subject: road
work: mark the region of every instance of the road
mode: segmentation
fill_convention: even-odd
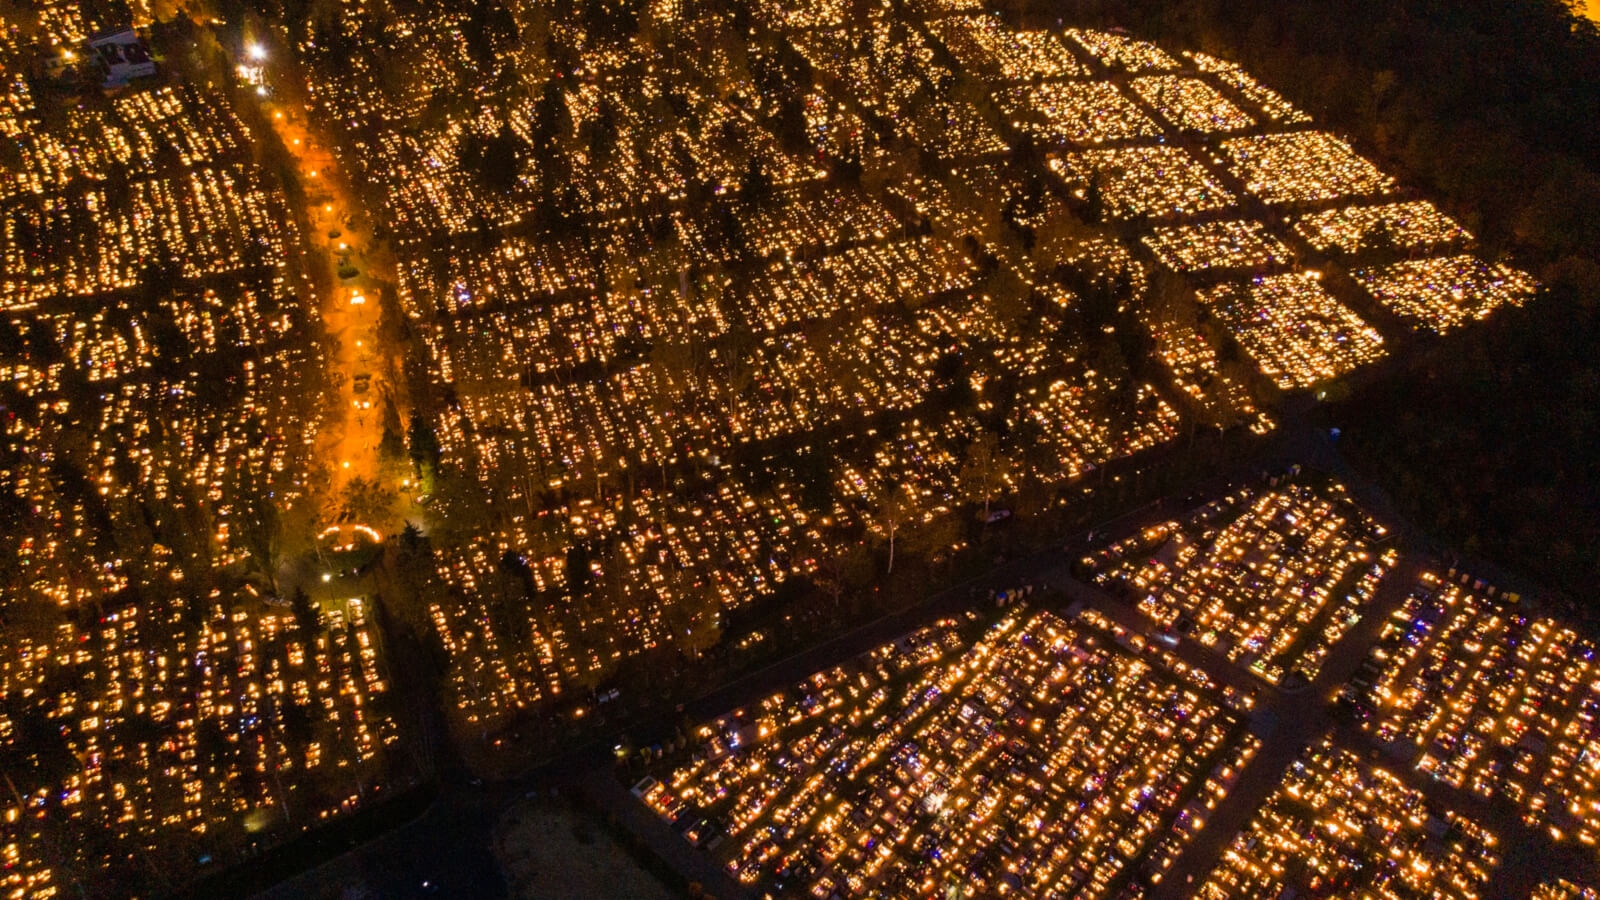
[[[372,220],[326,139],[313,125],[303,98],[289,78],[274,78],[272,60],[283,50],[266,51],[266,68],[272,91],[261,103],[262,112],[293,161],[304,199],[301,219],[307,225],[314,283],[327,286],[318,298],[318,314],[328,339],[324,383],[331,396],[317,435],[315,456],[329,467],[326,499],[331,509],[351,481],[358,478],[373,480],[390,505],[376,516],[379,528],[410,509],[408,472],[383,460],[379,450],[384,431],[385,398],[393,398],[404,419],[405,396],[391,377],[403,348],[383,346],[377,327],[385,283],[396,283],[393,256],[371,231]]]

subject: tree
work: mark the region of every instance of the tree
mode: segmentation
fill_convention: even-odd
[[[1011,459],[1001,451],[997,437],[993,432],[984,431],[967,449],[960,476],[961,481],[983,500],[983,515],[986,521],[991,511],[991,500],[1006,483],[1013,467]]]
[[[36,596],[24,595],[6,605],[0,617],[0,622],[8,638],[19,645],[27,644],[50,645],[59,626],[67,622],[64,609],[55,602]]]
[[[428,610],[429,586],[434,575],[432,555],[428,539],[416,525],[408,521],[399,535],[391,564],[385,569],[393,581],[384,592],[384,598],[390,610],[415,633],[421,634],[429,630]]]
[[[722,338],[719,355],[726,378],[726,387],[730,396],[737,397],[744,393],[753,381],[755,373],[752,356],[758,342],[748,328],[742,325],[735,325]]]
[[[349,479],[342,491],[340,505],[340,519],[365,524],[381,529],[386,528],[393,509],[393,496],[375,479],[359,476]]]
[[[577,598],[587,593],[592,579],[592,572],[590,567],[591,553],[588,543],[578,542],[568,547],[565,557],[565,574],[568,593],[571,598]]]
[[[682,578],[683,589],[668,609],[667,618],[673,634],[673,640],[685,649],[693,659],[698,659],[701,653],[717,644],[722,635],[721,606],[714,592],[699,588],[687,578]]]
[[[469,52],[480,66],[489,66],[497,54],[515,42],[517,32],[515,19],[506,5],[492,0],[478,0],[469,5],[467,19],[462,30]]]
[[[493,136],[484,137],[474,132],[463,138],[458,148],[458,161],[462,168],[474,175],[482,186],[493,193],[506,194],[515,189],[520,182],[523,158],[528,148],[526,142],[505,123]]]
[[[697,367],[697,356],[689,338],[663,335],[654,342],[649,355],[650,361],[667,383],[670,399],[675,401],[692,390],[694,373]]]
[[[407,520],[399,536],[399,545],[402,551],[408,554],[420,553],[424,548],[425,538],[420,528],[414,523]]]
[[[270,587],[276,588],[276,570],[280,555],[282,531],[277,505],[272,498],[265,495],[263,486],[251,483],[234,495],[234,511],[228,522],[245,548],[249,550],[253,566],[267,581]]]
[[[401,433],[400,416],[392,394],[386,390],[384,398],[383,429],[379,447],[380,454],[385,461],[397,461],[406,455],[405,440]]]
[[[302,640],[310,641],[322,625],[320,612],[308,595],[303,589],[297,588],[291,597],[290,606],[297,629]]]
[[[1381,218],[1363,233],[1360,245],[1363,250],[1386,258],[1393,254],[1399,247],[1392,228],[1388,220]]]
[[[1181,277],[1163,268],[1154,271],[1150,280],[1150,288],[1143,301],[1143,320],[1152,331],[1163,334],[1173,328],[1187,330],[1192,328],[1197,324],[1199,308],[1196,296]]]
[[[439,462],[441,450],[434,428],[420,413],[413,412],[410,421],[407,440],[410,458],[420,477],[425,480],[430,479],[437,469]]]
[[[963,526],[953,515],[939,515],[926,522],[918,522],[908,526],[902,541],[906,552],[916,559],[920,559],[930,566],[949,561],[948,553],[963,539]]]
[[[773,186],[771,177],[767,173],[757,157],[751,156],[740,183],[742,197],[753,206],[761,206],[771,195]]]
[[[996,319],[1010,329],[1015,329],[1024,322],[1032,311],[1032,288],[1018,271],[1007,262],[1001,262],[984,281],[982,287],[983,295]]]
[[[169,247],[163,243],[158,246],[150,261],[143,266],[139,274],[139,290],[143,308],[154,309],[160,302],[172,296],[182,286],[182,269]]]
[[[920,163],[915,148],[908,146],[892,146],[886,153],[873,156],[866,161],[862,177],[863,187],[871,194],[876,194],[896,184],[910,179],[920,171]]]
[[[563,137],[572,133],[573,125],[561,82],[555,79],[546,80],[533,109],[530,134],[532,154],[540,174],[547,175],[553,172],[558,163],[560,142]]]
[[[824,449],[810,448],[793,456],[792,468],[794,476],[801,489],[801,502],[807,510],[817,515],[828,515],[832,512],[835,496],[833,456]]]
[[[615,156],[620,132],[617,123],[617,114],[610,100],[604,98],[594,116],[584,121],[580,127],[580,140],[587,154],[589,165],[594,168],[599,169],[610,166]]]
[[[1086,186],[1083,200],[1082,213],[1084,220],[1093,225],[1101,224],[1105,220],[1107,209],[1104,193],[1104,177],[1097,171],[1090,178]]]
[[[802,93],[798,90],[791,88],[780,92],[774,127],[785,147],[792,152],[804,153],[809,150],[809,136]]]
[[[895,558],[896,539],[901,528],[916,515],[918,506],[917,499],[910,487],[891,483],[879,503],[875,512],[875,518],[887,538],[889,551],[886,572],[892,575]]]
[[[860,543],[834,539],[825,542],[817,560],[816,583],[831,599],[834,606],[838,607],[844,594],[861,588],[870,582],[872,575],[872,562],[866,548]]]

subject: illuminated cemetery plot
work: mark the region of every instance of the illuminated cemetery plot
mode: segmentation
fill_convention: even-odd
[[[1201,294],[1202,303],[1218,316],[1264,374],[1286,389],[1304,388],[1344,375],[1385,355],[1382,338],[1377,331],[1329,294],[1314,273],[1301,273],[1258,278],[1248,282],[1222,285]]]
[[[1496,835],[1451,811],[1436,808],[1392,773],[1365,762],[1351,752],[1325,742],[1306,751],[1230,846],[1195,896],[1206,900],[1268,900],[1300,893],[1370,897],[1376,900],[1395,900],[1419,896],[1465,900],[1480,899],[1499,860]]]
[[[1393,188],[1394,181],[1352,150],[1345,142],[1323,132],[1308,131],[1237,138],[1222,142],[1221,149],[1231,169],[1252,194],[1271,204],[1293,204],[1335,199],[1344,197],[1381,196]]]
[[[655,0],[647,38],[605,39],[578,17],[505,59],[481,60],[462,11],[394,11],[381,28],[352,6],[341,48],[292,41],[313,127],[386,245],[359,267],[381,277],[391,255],[400,325],[418,347],[411,403],[440,448],[427,515],[440,529],[424,618],[449,656],[444,695],[453,729],[476,735],[548,710],[655,651],[709,648],[732,612],[814,573],[843,547],[885,538],[876,511],[896,485],[917,499],[916,522],[966,514],[981,502],[966,456],[986,430],[1016,435],[1001,491],[1058,488],[1209,425],[1270,429],[1244,356],[1284,389],[1308,388],[1382,358],[1383,340],[1336,295],[1295,257],[1305,244],[1338,257],[1377,301],[1418,326],[1443,331],[1527,298],[1534,286],[1519,272],[1466,257],[1472,238],[1426,201],[1385,202],[1395,185],[1338,139],[1316,131],[1265,134],[1308,117],[1233,64],[1111,32],[1020,30],[968,0],[915,0],[903,22],[886,6],[827,0],[756,2],[748,17],[677,0]],[[173,67],[172,78],[81,104],[39,95],[20,70],[0,79],[0,135],[15,146],[0,168],[0,375],[26,412],[0,424],[20,451],[5,484],[31,516],[0,539],[30,603],[107,612],[24,638],[7,623],[5,698],[61,735],[79,770],[28,792],[2,839],[8,892],[71,892],[41,848],[56,835],[107,831],[129,848],[176,847],[203,822],[221,847],[287,804],[296,825],[360,807],[386,776],[392,725],[376,629],[362,600],[328,604],[324,626],[211,576],[249,570],[259,549],[257,496],[293,507],[315,493],[324,354],[303,247],[333,229],[255,160],[254,119]],[[1103,894],[1152,851],[1164,870],[1194,831],[1171,805],[1191,784],[1219,797],[1227,770],[1254,751],[1201,688],[1114,648],[1099,624],[1038,615],[975,643],[942,636],[908,668],[815,683],[827,699],[771,713],[770,738],[740,749],[763,768],[724,772],[729,791],[683,775],[732,828],[718,858],[743,879],[886,896],[922,896],[959,871],[995,891]],[[1306,576],[1304,591],[1254,584],[1242,571],[1145,573],[1155,620],[1193,619],[1238,662],[1272,681],[1315,672],[1391,560],[1349,532],[1357,518],[1337,503],[1277,494],[1297,523],[1244,515],[1228,540],[1257,566]],[[1567,718],[1519,801],[1543,825],[1592,839],[1589,735]],[[1203,305],[1165,321],[1127,304],[1160,364],[1151,371],[1099,362],[1116,340],[1082,327],[1091,296],[1067,272],[1143,300],[1160,287]],[[80,5],[49,0],[9,31],[75,43],[87,34]],[[479,150],[502,138],[514,145],[517,170],[502,180]],[[1267,224],[1229,176],[1274,207],[1319,204]],[[855,754],[848,779],[818,761],[835,750]],[[0,717],[1,743],[38,724]],[[1199,581],[1223,593],[1214,608],[1192,600]],[[799,457],[826,461],[808,476],[783,468]],[[107,673],[81,689],[57,689],[88,671]],[[100,541],[103,521],[135,538]]]
[[[1303,683],[1316,677],[1329,651],[1360,618],[1385,573],[1395,566],[1397,553],[1380,545],[1386,533],[1352,502],[1341,485],[1317,487],[1298,484],[1270,491],[1242,488],[1181,518],[1153,526],[1084,559],[1095,582],[1123,594],[1162,630],[1209,645],[1232,661],[1271,682],[1281,684],[1292,672]]]
[[[1046,31],[1013,29],[994,16],[956,16],[930,21],[929,30],[947,47],[963,66],[977,73],[1001,80],[1016,81],[1075,76],[1083,74],[1084,69],[1056,34]]]
[[[1110,216],[1119,219],[1137,219],[1187,215],[1230,207],[1235,200],[1203,166],[1183,149],[1175,147],[1132,147],[1118,149],[1092,150],[1050,158],[1049,165],[1079,198],[1085,198],[1097,190]]]
[[[1261,84],[1235,64],[1197,52],[1187,52],[1183,55],[1191,59],[1202,71],[1209,73],[1237,92],[1256,108],[1262,111],[1268,119],[1285,124],[1308,123],[1312,118],[1296,108],[1278,93]]]
[[[1552,838],[1593,847],[1600,839],[1600,736],[1595,717],[1600,710],[1600,667],[1593,642],[1553,619],[1528,614],[1509,599],[1429,573],[1424,575],[1402,608],[1388,621],[1365,669],[1351,684],[1350,696],[1366,713],[1362,727],[1380,741],[1409,747],[1415,768],[1438,781],[1482,798],[1503,797],[1518,806],[1527,824],[1545,828]]]
[[[1066,33],[1103,64],[1111,68],[1137,72],[1171,70],[1181,68],[1181,64],[1173,57],[1153,44],[1114,33],[1075,29],[1069,29]]]
[[[741,882],[759,888],[780,880],[820,897],[836,891],[883,897],[921,897],[956,878],[975,889],[1104,897],[1175,821],[1192,784],[1218,795],[1252,746],[1205,686],[1155,668],[1119,647],[1093,615],[1071,622],[1046,613],[1023,613],[994,625],[974,643],[961,636],[961,623],[941,622],[804,680],[800,685],[719,717],[696,732],[694,758],[643,783],[635,790],[658,815],[688,826],[685,837],[709,850]]]
[[[1426,200],[1367,206],[1347,206],[1302,216],[1295,224],[1295,230],[1318,250],[1352,254],[1389,248],[1410,250],[1471,241],[1471,235]]]
[[[1292,259],[1292,251],[1260,223],[1246,220],[1226,220],[1198,225],[1154,228],[1143,240],[1167,266],[1180,271],[1202,271],[1214,269],[1250,269],[1288,264]]]
[[[1214,88],[1201,79],[1181,76],[1147,76],[1134,79],[1131,83],[1134,91],[1163,115],[1169,123],[1180,130],[1200,132],[1230,132],[1251,128],[1256,121],[1224,97]]]
[[[1352,274],[1375,298],[1399,315],[1423,328],[1440,333],[1451,331],[1467,323],[1486,318],[1503,305],[1520,306],[1532,296],[1538,286],[1529,275],[1506,266],[1489,264],[1474,256],[1462,256],[1405,261],[1374,269],[1357,270]]]
[[[1042,140],[1061,143],[1098,144],[1111,140],[1154,136],[1160,133],[1158,126],[1136,108],[1115,85],[1103,82],[1048,82],[1043,84],[1013,88],[1001,94],[998,99],[1012,117],[1019,119],[1023,127]]]

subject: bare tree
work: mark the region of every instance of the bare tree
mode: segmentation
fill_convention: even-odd
[[[986,520],[989,515],[993,498],[1007,482],[1013,467],[1012,460],[1000,449],[998,439],[993,432],[984,431],[967,449],[960,475],[962,481],[983,503],[983,515]]]
[[[838,608],[846,591],[856,588],[868,582],[871,577],[871,560],[863,545],[836,540],[825,543],[823,552],[819,556],[815,579],[818,587],[831,598],[834,608]]]
[[[876,517],[888,540],[889,553],[886,574],[892,574],[894,566],[896,539],[901,528],[916,515],[917,509],[916,497],[909,487],[892,484],[879,503],[876,512]]]

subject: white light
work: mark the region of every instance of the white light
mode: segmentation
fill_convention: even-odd
[[[247,49],[247,53],[252,60],[260,61],[266,59],[266,51],[264,47],[257,43],[252,43]]]

